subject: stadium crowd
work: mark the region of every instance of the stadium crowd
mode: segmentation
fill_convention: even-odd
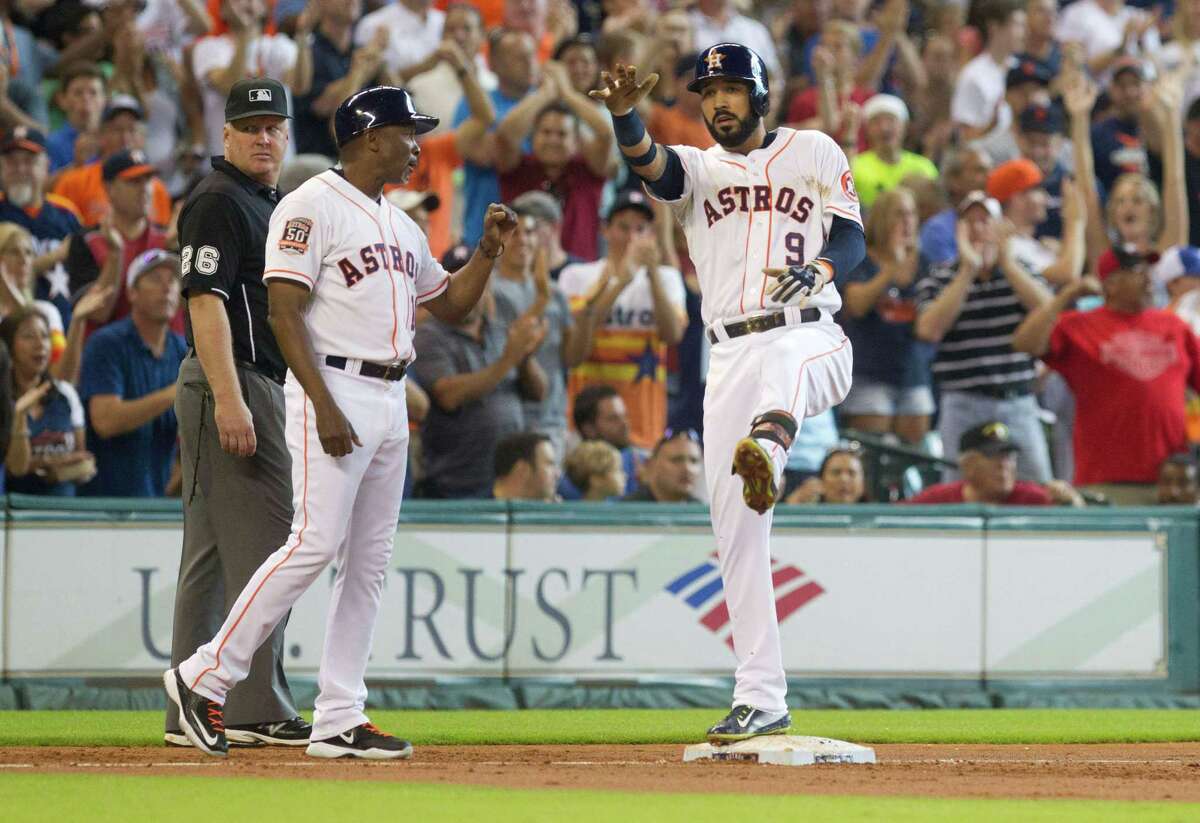
[[[693,0],[392,0],[6,0],[0,7],[0,339],[4,344],[0,397],[7,491],[51,495],[160,496],[180,493],[174,386],[186,349],[175,223],[181,203],[220,152],[225,95],[239,78],[270,75],[288,87],[294,113],[281,193],[335,164],[329,117],[346,95],[377,82],[404,86],[441,125],[422,139],[419,166],[409,185],[386,194],[416,221],[448,271],[468,261],[489,202],[510,204],[521,219],[494,270],[489,298],[457,326],[422,319],[408,386],[413,449],[410,495],[415,497],[684,502],[704,497],[700,437],[707,349],[692,261],[669,211],[646,196],[619,157],[607,111],[587,94],[617,62],[660,74],[643,117],[655,141],[706,148],[714,144],[688,85],[699,49],[724,40],[753,47],[770,68],[770,126],[824,130],[846,150],[864,210],[868,258],[836,279],[845,304],[838,318],[854,347],[854,387],[841,408],[804,422],[788,467],[788,503],[856,503],[872,498],[863,443],[928,457],[945,482],[891,491],[916,503],[1196,503],[1200,399],[1200,3],[1184,0],[1173,8],[1115,0],[879,0]]]

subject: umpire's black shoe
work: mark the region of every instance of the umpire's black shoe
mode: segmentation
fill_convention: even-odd
[[[406,759],[412,756],[412,743],[383,732],[370,723],[364,723],[338,735],[321,740],[315,740],[309,743],[306,754],[321,758],[338,758],[351,757],[374,760]]]
[[[734,707],[726,717],[707,731],[707,738],[710,743],[717,745],[725,745],[758,736],[785,734],[791,726],[790,714],[786,711],[781,714],[774,714],[752,708],[746,705],[740,705]]]
[[[265,745],[286,746],[298,746],[307,745],[310,741],[312,726],[302,718],[298,716],[288,720],[269,723],[232,725],[227,727],[226,734],[230,746],[244,747]]]
[[[187,687],[176,669],[169,669],[163,676],[164,685],[168,696],[178,707],[181,727],[186,737],[194,746],[207,754],[220,757],[227,756],[228,746],[223,720],[222,706],[194,692]]]

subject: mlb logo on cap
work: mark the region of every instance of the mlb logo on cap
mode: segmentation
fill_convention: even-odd
[[[249,91],[249,102],[268,102],[272,100],[272,93],[270,89],[262,88],[254,88]]]

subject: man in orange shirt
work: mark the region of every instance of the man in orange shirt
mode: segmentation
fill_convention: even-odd
[[[128,95],[114,95],[103,113],[99,132],[100,156],[97,161],[63,172],[54,187],[53,193],[70,200],[81,213],[83,225],[97,225],[110,212],[110,203],[102,174],[103,163],[121,151],[144,150],[146,138],[143,109],[136,99]],[[164,226],[169,224],[171,215],[171,200],[165,186],[157,176],[150,181],[153,199],[150,215],[151,221]]]

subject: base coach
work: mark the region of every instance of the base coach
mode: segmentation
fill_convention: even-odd
[[[188,355],[179,371],[176,404],[180,438],[184,515],[184,537],[174,614],[172,667],[189,657],[219,629],[230,607],[255,570],[289,536],[292,517],[291,462],[284,438],[284,380],[287,368],[268,323],[267,289],[262,279],[268,224],[278,199],[276,186],[288,140],[288,107],[284,87],[273,79],[238,81],[228,95],[223,135],[225,156],[212,158],[213,171],[193,190],[179,217],[182,285],[186,302]],[[224,715],[229,742],[236,745],[307,745],[311,727],[297,714],[282,666],[285,618],[255,655],[247,678],[230,693]],[[175,705],[168,704],[165,742],[190,746],[181,731]]]

